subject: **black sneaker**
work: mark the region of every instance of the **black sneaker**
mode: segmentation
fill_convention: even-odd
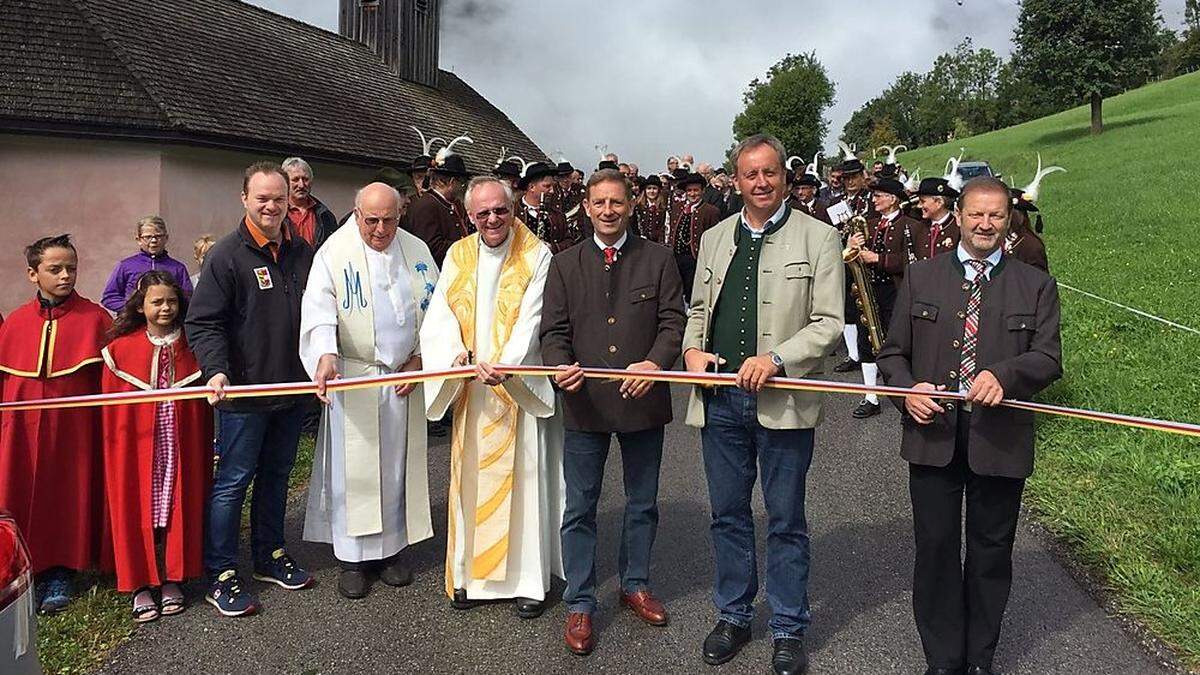
[[[857,419],[863,419],[875,416],[881,414],[881,406],[877,403],[872,403],[864,399],[855,409],[852,413],[852,416]]]
[[[311,574],[299,567],[285,550],[281,548],[272,552],[270,560],[260,565],[257,563],[252,577],[256,580],[276,584],[287,590],[298,590],[307,588],[314,583],[314,578]]]
[[[839,373],[845,373],[854,371],[861,368],[861,363],[848,357],[833,368],[833,371]]]
[[[217,580],[212,583],[205,597],[206,602],[214,606],[223,616],[236,617],[254,614],[260,607],[256,597],[244,589],[240,578],[235,570],[226,570],[219,575]]]

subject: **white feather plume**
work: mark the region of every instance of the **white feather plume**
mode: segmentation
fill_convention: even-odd
[[[905,183],[905,189],[909,191],[914,191],[919,188],[920,178],[920,168],[917,168]]]
[[[948,182],[949,186],[955,190],[960,190],[964,184],[964,181],[958,170],[962,157],[965,152],[965,148],[960,147],[960,152],[958,156],[949,158],[946,163],[944,179]]]
[[[434,137],[427,139],[421,130],[414,125],[409,125],[418,135],[421,141],[422,149],[422,154],[428,156],[432,156],[432,146],[435,142],[440,141],[444,142],[444,139],[438,137]]]
[[[1038,166],[1033,181],[1022,189],[1022,195],[1025,200],[1031,203],[1035,203],[1039,196],[1039,191],[1041,180],[1051,173],[1056,172],[1066,172],[1066,169],[1060,166],[1051,166],[1043,169],[1039,151],[1038,156]]]
[[[472,139],[465,135],[460,135],[452,140],[439,150],[438,151],[434,158],[436,164],[440,165],[444,163],[446,159],[452,152],[454,146],[460,142],[474,143]]]
[[[791,156],[786,159],[785,166],[786,169],[794,171],[794,164],[797,162],[804,163],[804,159],[799,156]]]
[[[857,159],[857,157],[853,148],[842,141],[838,139],[837,144],[843,155],[843,160],[846,161]]]
[[[508,159],[514,159],[518,162],[521,167],[519,173],[520,177],[525,178],[528,168],[536,162],[531,161],[526,163],[521,157],[517,156],[513,156]]]
[[[905,150],[909,149],[905,145],[885,146],[880,146],[880,150],[885,148],[888,150],[888,154],[885,160],[885,164],[892,165],[897,164],[897,153],[901,150]]]

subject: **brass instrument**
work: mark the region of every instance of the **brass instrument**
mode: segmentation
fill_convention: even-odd
[[[849,245],[843,251],[842,256],[852,276],[851,291],[855,296],[855,301],[860,311],[860,320],[866,329],[869,342],[876,353],[881,349],[884,338],[884,330],[881,324],[877,302],[875,298],[869,272],[860,258],[861,247]],[[864,241],[870,238],[866,218],[861,215],[855,215],[847,223],[848,240],[854,233],[862,234]]]

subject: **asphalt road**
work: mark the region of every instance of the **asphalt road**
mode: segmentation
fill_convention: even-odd
[[[713,562],[708,530],[709,512],[697,431],[677,421],[667,429],[660,493],[661,516],[651,582],[672,615],[668,628],[647,627],[617,604],[616,558],[622,503],[618,451],[610,455],[600,519],[598,646],[588,658],[573,656],[562,643],[566,608],[559,600],[561,581],[551,591],[554,602],[540,619],[522,622],[505,603],[462,612],[451,609],[442,589],[448,459],[444,438],[431,448],[430,472],[437,537],[407,550],[417,578],[412,586],[397,590],[378,583],[366,600],[347,601],[336,594],[336,563],[328,546],[300,543],[304,502],[294,500],[288,515],[290,549],[301,563],[317,573],[319,584],[313,589],[295,593],[251,581],[267,609],[253,618],[223,619],[196,595],[188,612],[143,626],[114,655],[104,672],[277,673],[490,672],[718,673],[769,672],[771,645],[766,626],[769,610],[761,593],[753,640],[736,660],[714,670],[701,662],[700,645],[715,619],[709,596]],[[829,399],[808,481],[808,512],[812,541],[812,624],[806,639],[813,673],[921,673],[925,665],[911,614],[912,534],[905,465],[898,455],[899,415],[887,405],[883,415],[863,422],[851,419],[852,398],[840,396]],[[1002,673],[1143,673],[1166,672],[1065,570],[1040,534],[1023,523],[1014,555],[1015,582],[995,665]],[[758,498],[756,514],[761,566],[766,518]],[[682,419],[683,388],[675,391],[676,419]]]

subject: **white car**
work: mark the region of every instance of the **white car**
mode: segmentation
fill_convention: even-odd
[[[7,675],[38,675],[42,673],[37,653],[36,622],[34,611],[34,587],[28,551],[15,521],[8,514],[0,513],[0,673]]]

